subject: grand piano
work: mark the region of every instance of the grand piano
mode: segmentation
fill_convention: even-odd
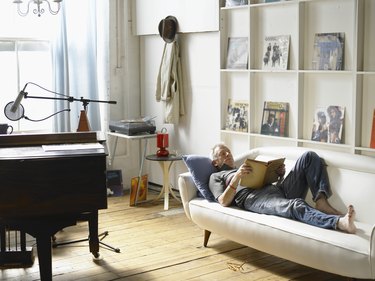
[[[52,280],[52,270],[51,237],[60,230],[68,226],[75,225],[84,213],[89,223],[89,248],[94,257],[99,257],[98,218],[98,210],[107,208],[106,179],[106,152],[103,146],[99,143],[95,132],[79,132],[75,133],[0,135],[0,224],[13,229],[28,233],[36,238],[40,275],[41,280]]]

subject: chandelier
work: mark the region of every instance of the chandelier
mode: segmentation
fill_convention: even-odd
[[[24,2],[21,0],[14,0],[13,3],[17,4],[17,11],[20,16],[24,16],[28,15],[30,8],[31,3],[38,5],[33,9],[33,13],[39,17],[46,11],[43,7],[43,3],[46,3],[48,7],[49,12],[53,15],[55,15],[59,12],[60,8],[60,2],[62,2],[62,0],[54,0],[52,1],[56,3],[56,8],[54,11],[51,6],[50,0],[29,0],[27,4],[27,8],[25,12],[21,10],[21,4]]]

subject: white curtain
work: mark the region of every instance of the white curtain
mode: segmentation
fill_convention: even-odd
[[[109,100],[109,87],[108,68],[109,56],[108,52],[109,16],[109,12],[108,1],[92,0],[64,0],[62,3],[60,26],[54,45],[55,85],[55,91],[78,99],[82,98],[97,101],[105,101]],[[80,112],[83,108],[83,103],[78,101],[70,102],[64,101],[60,101],[56,103],[56,111],[66,108],[70,108],[71,112],[57,115],[55,119],[55,131],[62,132],[76,131],[78,124]],[[111,106],[106,103],[90,102],[87,108],[87,113],[90,124],[93,131],[104,131],[107,127],[107,107]]]

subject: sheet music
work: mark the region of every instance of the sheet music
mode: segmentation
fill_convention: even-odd
[[[68,144],[48,145],[42,145],[43,150],[46,152],[51,151],[64,151],[79,150],[98,149],[104,149],[103,145],[99,143],[81,143],[79,144]]]

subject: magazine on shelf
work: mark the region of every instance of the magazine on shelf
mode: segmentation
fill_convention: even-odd
[[[264,103],[262,120],[261,129],[261,134],[285,137],[288,137],[289,107],[289,103],[285,102],[281,102],[265,101]]]
[[[264,42],[262,66],[262,69],[271,70],[287,70],[288,68],[289,45],[290,37],[289,35],[279,35],[277,36],[266,36]]]
[[[229,99],[228,102],[227,111],[227,115],[225,127],[226,130],[229,130],[241,132],[248,132],[248,121],[249,107],[249,103],[245,101],[237,101]]]
[[[227,63],[226,68],[231,69],[247,69],[248,63],[248,38],[246,37],[229,37],[228,40],[227,61]]]
[[[344,121],[345,107],[341,106],[331,105],[326,107],[320,107],[316,108],[314,116],[312,132],[311,140],[319,142],[332,143],[336,143],[338,144],[343,143],[343,139]]]
[[[372,125],[371,137],[370,144],[370,148],[375,148],[375,108],[373,112]]]
[[[315,34],[314,40],[314,44],[312,66],[313,70],[344,70],[344,46],[345,32],[338,32],[336,33],[319,33]]]
[[[242,177],[240,181],[240,185],[243,186],[253,188],[260,188],[266,185],[273,183],[277,181],[279,176],[276,172],[279,167],[284,164],[285,158],[280,158],[272,160],[266,162],[253,159],[246,159],[244,163],[252,167],[252,172]]]

